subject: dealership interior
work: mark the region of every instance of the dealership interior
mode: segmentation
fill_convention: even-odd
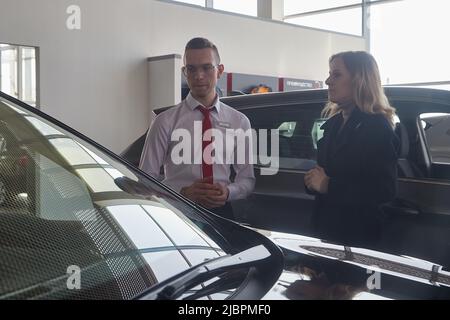
[[[0,19],[1,85],[0,90],[32,105],[64,122],[117,153],[122,151],[148,128],[153,109],[178,103],[181,98],[178,88],[182,81],[181,73],[162,80],[160,71],[165,69],[164,61],[155,66],[158,81],[152,91],[152,75],[148,74],[149,60],[168,55],[182,55],[185,43],[194,36],[204,36],[218,45],[226,72],[263,77],[247,85],[257,86],[268,81],[264,77],[302,79],[307,82],[292,81],[296,90],[311,87],[311,81],[324,83],[328,73],[328,59],[333,53],[349,50],[366,50],[372,53],[379,64],[383,84],[390,85],[398,84],[421,85],[444,88],[450,88],[447,62],[450,48],[446,41],[442,41],[448,22],[445,15],[449,5],[445,0],[363,1],[352,0],[332,1],[263,0],[165,1],[139,0],[132,3],[116,0],[113,5],[106,1],[63,1],[56,4],[49,0],[36,2],[23,0],[17,1],[3,0]],[[181,69],[182,59],[165,60],[173,69]],[[83,115],[89,110],[89,118]],[[279,91],[278,85],[271,90]]]
[[[0,253],[8,263],[0,263],[0,299],[268,299],[450,299],[450,58],[450,44],[445,35],[450,28],[449,0],[0,0],[0,235]],[[247,169],[234,163],[224,173],[229,187],[220,206],[190,195],[183,186],[178,189],[166,182],[177,175],[198,176],[199,189],[210,183],[222,193],[221,187],[204,180],[208,168],[203,159],[187,174],[165,158],[175,139],[170,140],[157,170],[161,180],[142,168],[143,159],[159,154],[158,143],[170,139],[161,133],[183,118],[174,118],[179,106],[205,102],[194,98],[205,85],[196,85],[192,77],[220,71],[214,86],[215,109],[225,103],[231,118],[216,120],[219,128],[235,128],[231,116],[239,117],[240,125],[259,134],[253,150],[256,158],[248,174],[253,183],[234,186]],[[339,105],[330,86],[336,53],[349,52],[369,52],[378,65],[380,85],[387,101],[380,112],[362,110],[350,133],[343,102],[342,124],[331,126],[323,109]],[[323,238],[316,235],[318,201],[329,201],[329,212],[346,202],[347,192],[349,201],[363,209],[368,203],[381,213],[378,245],[366,247],[358,242],[334,243],[331,229]],[[220,64],[187,65],[187,51],[211,47],[186,49],[186,44],[193,38],[209,39],[220,53]],[[331,155],[319,152],[326,140],[335,155],[345,142],[324,139],[327,132],[356,143],[339,165],[345,166],[348,180],[341,183],[338,174],[325,166]],[[367,112],[393,116],[377,128],[389,127],[389,148],[378,147],[379,137],[363,142],[352,136],[363,136]],[[327,224],[370,224],[353,212],[349,221],[332,218]],[[227,203],[233,211],[232,219],[213,210]],[[392,185],[378,185],[378,178],[391,179]],[[203,119],[200,135],[212,125]],[[187,271],[208,272],[198,279]],[[270,145],[267,150],[261,147],[262,136]],[[149,130],[154,124],[162,127],[159,132]],[[357,167],[356,174],[347,170],[348,166]],[[371,196],[383,198],[373,205]],[[339,196],[327,196],[339,189]]]

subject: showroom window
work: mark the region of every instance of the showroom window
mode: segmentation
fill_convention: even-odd
[[[284,12],[285,16],[290,15],[321,10],[337,7],[348,6],[348,5],[359,4],[363,1],[359,0],[320,0],[308,1],[288,0],[284,0]]]
[[[216,9],[231,12],[252,16],[257,16],[257,0],[213,0],[213,8]]]
[[[206,1],[204,0],[173,0],[176,2],[180,2],[190,4],[196,5],[200,6],[205,7],[205,5]]]
[[[363,0],[320,0],[310,1],[284,0],[284,21],[288,23],[338,32],[361,36],[363,35],[362,23],[363,19]]]
[[[290,18],[285,18],[285,22],[304,26],[328,30],[360,36],[362,35],[361,20],[362,22],[362,7],[340,10],[328,12],[318,13],[313,15],[297,16]]]
[[[431,0],[427,1],[413,0],[406,0],[396,2],[374,5],[370,8],[370,50],[379,62],[383,84],[414,84],[443,89],[450,89],[450,59],[450,43],[446,40],[446,33],[450,28],[450,22],[448,15],[450,4],[449,0]],[[399,19],[401,15],[401,24]]]
[[[388,4],[388,3],[408,1],[409,0],[306,0],[302,1],[294,0],[284,0],[284,21],[288,23],[343,33],[359,36],[368,36],[370,20],[370,8],[375,5]]]
[[[224,11],[257,17],[257,0],[173,0],[176,2],[180,2],[219,10]]]
[[[294,0],[284,0],[284,21],[288,23],[360,36],[364,36],[366,40],[366,48],[373,54],[379,65],[383,85],[405,85],[426,87],[450,90],[450,78],[448,72],[450,68],[450,43],[445,40],[445,31],[450,29],[450,21],[447,17],[450,7],[450,2],[446,0],[308,0],[301,1]]]
[[[31,105],[36,107],[37,101],[37,49],[34,47],[21,46],[6,44],[0,44],[0,74],[1,78],[0,85],[0,91],[10,95]]]

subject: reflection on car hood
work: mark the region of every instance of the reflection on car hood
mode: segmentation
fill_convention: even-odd
[[[254,229],[268,237],[285,251],[286,259],[298,261],[292,265],[288,264],[284,273],[272,290],[265,298],[270,299],[320,299],[324,298],[341,299],[367,299],[410,298],[407,293],[402,292],[403,288],[392,286],[394,282],[403,285],[407,283],[413,283],[418,287],[428,287],[446,291],[443,296],[450,297],[450,272],[445,271],[442,266],[428,261],[406,256],[401,256],[355,247],[347,247],[325,242],[319,239],[300,235],[268,231],[259,229]],[[319,270],[309,267],[316,264],[301,263],[303,261],[316,261],[318,266],[323,262],[330,266],[329,271],[334,268],[343,274],[347,271],[357,273],[358,269],[362,270],[357,277],[361,277],[362,286],[354,286],[332,280],[327,275],[322,273],[323,269]],[[380,274],[386,288],[389,284],[389,291],[377,290],[373,291],[364,286],[373,280],[376,273]],[[298,260],[294,260],[294,256],[298,256]]]

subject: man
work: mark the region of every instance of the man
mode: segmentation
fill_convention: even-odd
[[[255,180],[251,158],[251,143],[245,144],[245,161],[237,161],[239,150],[236,143],[230,146],[227,139],[234,130],[250,131],[250,122],[246,116],[221,102],[216,92],[216,85],[224,70],[224,66],[220,62],[220,58],[217,47],[207,39],[201,38],[194,38],[188,42],[185,49],[183,72],[186,78],[190,91],[186,99],[176,106],[163,112],[155,118],[148,133],[141,158],[140,168],[155,177],[160,179],[160,167],[164,166],[165,177],[163,182],[186,197],[227,218],[233,219],[233,213],[229,201],[245,198],[253,191]],[[184,143],[188,137],[192,138],[189,148],[179,149],[180,143]],[[200,160],[180,163],[179,157]],[[234,182],[230,180],[231,167],[231,163],[235,172]],[[219,134],[212,139],[212,133],[215,129]],[[198,135],[196,129],[200,130]]]

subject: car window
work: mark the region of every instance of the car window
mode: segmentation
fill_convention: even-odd
[[[404,138],[400,139],[402,147],[402,153],[403,163],[410,167],[410,173],[404,176],[417,179],[450,180],[449,152],[447,151],[449,144],[449,140],[446,131],[450,129],[448,125],[448,111],[450,106],[443,100],[430,101],[427,99],[408,97],[408,99],[392,99],[391,103],[397,109],[397,113],[405,132]]]
[[[316,119],[313,124],[312,132],[311,133],[314,147],[317,151],[317,145],[318,141],[322,138],[324,133],[324,128],[323,130],[322,126],[326,121],[328,119],[324,119],[320,118],[322,119]]]
[[[298,122],[292,121],[288,122],[284,122],[278,127],[279,133],[279,135],[284,137],[291,138],[293,135],[294,134],[297,123]]]
[[[426,137],[426,144],[428,148],[432,163],[450,164],[450,113],[422,113],[420,116],[421,123]]]
[[[280,169],[309,170],[315,163],[317,155],[317,149],[316,144],[313,138],[313,133],[317,139],[318,130],[313,126],[317,125],[316,120],[320,118],[320,113],[323,106],[320,104],[312,104],[308,105],[274,106],[241,110],[249,119],[253,128],[258,132],[258,140],[261,140],[260,129],[266,129],[269,136],[272,129],[278,129]],[[268,138],[268,152],[271,153],[270,135]],[[257,150],[259,157],[261,151],[258,145]]]
[[[223,236],[195,210],[152,181],[127,167],[99,149],[46,120],[18,106],[12,106],[0,97],[0,145],[3,151],[0,158],[0,298],[22,299],[27,298],[61,299],[66,298],[97,299],[129,299],[138,295],[148,288],[195,265],[200,258],[207,259],[221,256],[233,250],[224,240]],[[195,259],[184,253],[196,250]],[[10,140],[5,150],[5,136]]]

